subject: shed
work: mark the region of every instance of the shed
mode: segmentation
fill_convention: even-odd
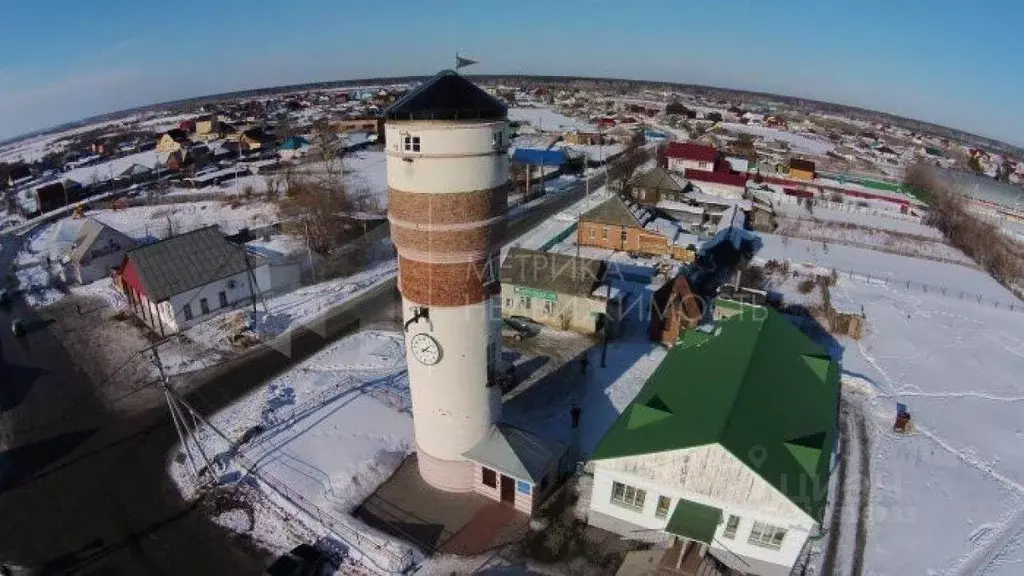
[[[487,436],[463,455],[475,464],[474,491],[494,500],[511,503],[520,511],[530,514],[556,484],[559,478],[567,471],[566,448],[563,444],[545,439],[523,429],[506,424],[494,425]]]

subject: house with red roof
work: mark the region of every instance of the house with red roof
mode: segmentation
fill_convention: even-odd
[[[684,172],[686,178],[704,193],[730,199],[741,199],[745,193],[748,174],[731,172],[688,169]]]
[[[684,174],[688,170],[713,171],[721,156],[720,152],[713,147],[694,143],[670,142],[664,153],[668,170]]]

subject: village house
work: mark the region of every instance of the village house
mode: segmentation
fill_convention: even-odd
[[[628,186],[630,197],[637,202],[644,205],[653,206],[664,200],[679,202],[684,200],[685,195],[690,183],[681,175],[656,165],[650,170],[634,177],[630,181]]]
[[[691,143],[670,142],[665,151],[666,167],[670,170],[682,174],[689,170],[714,171],[721,157],[719,151],[710,146]]]
[[[674,541],[682,574],[698,574],[704,566],[762,576],[788,576],[809,539],[820,533],[837,434],[839,365],[824,350],[772,309],[740,304],[746,311],[718,322],[710,329],[686,330],[631,403],[611,427],[592,454],[593,480],[589,503],[588,523],[629,538],[658,542]]]
[[[602,283],[607,267],[603,261],[511,247],[501,266],[500,273],[503,316],[523,316],[559,330],[570,330],[585,334],[599,333],[608,322],[615,323],[617,292]]]
[[[668,239],[658,232],[646,229],[645,225],[653,219],[653,215],[643,207],[636,206],[632,209],[618,196],[613,196],[580,216],[577,232],[577,243],[581,246],[587,246],[648,255],[659,255],[668,253]]]
[[[12,188],[16,187],[33,179],[34,176],[29,166],[25,164],[19,164],[10,168],[8,173],[7,184],[8,187]]]
[[[310,150],[310,144],[306,138],[299,136],[291,136],[283,140],[278,146],[278,156],[282,159],[292,159],[303,156]]]
[[[356,119],[343,119],[332,122],[332,126],[336,131],[344,133],[344,132],[359,131],[378,133],[378,120],[375,118],[358,118]]]
[[[48,212],[75,202],[81,199],[84,190],[82,185],[74,180],[64,179],[41,185],[35,188],[33,192],[36,202],[37,212],[42,213]]]
[[[270,146],[275,142],[275,138],[262,129],[257,127],[248,129],[242,132],[239,138],[239,142],[243,149],[251,151],[264,149],[266,147]]]
[[[248,254],[245,249],[226,240],[216,226],[210,226],[130,250],[125,255],[119,271],[119,287],[126,294],[129,308],[162,337],[178,332],[221,313],[255,302],[274,291],[275,279],[268,261],[259,256]]]
[[[167,154],[178,151],[189,146],[191,142],[186,132],[180,129],[172,129],[163,134],[157,141],[156,152]]]
[[[138,243],[129,236],[90,217],[83,224],[66,257],[64,272],[65,279],[81,284],[87,284],[111,275],[111,271],[121,264],[127,251],[135,247]]]
[[[235,128],[222,120],[215,114],[211,114],[206,116],[201,117],[195,121],[195,131],[192,137],[196,140],[202,142],[209,142],[224,137],[224,135],[235,132]]]
[[[814,162],[798,158],[791,158],[789,162],[789,176],[794,179],[810,181],[815,179],[816,175],[816,168]]]

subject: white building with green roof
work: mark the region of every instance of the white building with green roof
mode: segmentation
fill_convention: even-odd
[[[837,430],[839,366],[824,350],[772,309],[745,305],[742,312],[719,321],[711,332],[687,331],[594,450],[594,479],[588,518],[591,524],[630,538],[650,541],[685,540],[690,561],[719,563],[740,573],[765,576],[788,575],[809,538],[817,535],[826,503]]]

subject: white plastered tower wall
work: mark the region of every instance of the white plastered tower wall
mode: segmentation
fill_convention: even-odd
[[[487,436],[501,414],[500,388],[492,385],[492,376],[501,354],[500,324],[501,316],[496,280],[481,263],[492,261],[496,273],[498,245],[494,242],[502,227],[507,200],[508,168],[507,143],[508,124],[502,112],[501,118],[433,120],[388,119],[385,128],[389,201],[389,218],[399,257],[399,287],[401,291],[415,436],[420,474],[429,485],[448,491],[471,491],[473,487],[473,464],[462,455]],[[435,362],[421,362],[416,356],[411,343],[419,334],[427,334],[439,345],[441,357]]]

